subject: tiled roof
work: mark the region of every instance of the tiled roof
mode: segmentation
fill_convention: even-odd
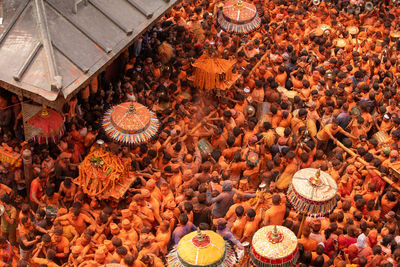
[[[46,101],[54,101],[60,96],[66,98],[87,83],[90,78],[119,55],[139,35],[168,10],[180,0],[6,0],[2,2],[3,22],[0,26],[0,86],[28,97],[39,97]]]

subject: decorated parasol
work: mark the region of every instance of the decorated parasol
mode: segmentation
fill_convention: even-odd
[[[50,142],[57,143],[63,135],[65,130],[64,124],[64,120],[62,115],[53,109],[49,109],[45,106],[43,106],[42,110],[38,112],[33,116],[26,122],[27,124],[35,135],[32,139],[39,144],[50,143]]]
[[[271,267],[280,266],[284,267],[295,266],[298,256],[298,242],[294,233],[289,229],[283,226],[269,225],[258,230],[253,236],[250,253],[251,260],[255,266],[264,267]]]
[[[336,201],[337,185],[334,179],[327,173],[315,168],[306,168],[300,170],[294,174],[292,181],[288,188],[287,197],[294,209],[304,215],[313,216],[324,216],[330,213],[336,206]]]
[[[261,20],[258,14],[256,6],[250,3],[244,2],[241,0],[231,0],[225,2],[224,6],[218,15],[218,23],[224,31],[233,33],[244,34],[251,32],[259,28]]]
[[[139,144],[147,141],[153,137],[157,133],[159,125],[159,121],[154,113],[146,107],[136,102],[125,102],[113,107],[106,112],[102,124],[106,134],[111,138],[118,142],[126,144]]]
[[[212,231],[202,231],[198,230],[184,236],[179,242],[177,246],[175,246],[167,256],[168,266],[171,267],[193,267],[197,266],[208,267],[229,267],[234,265],[236,261],[236,257],[234,252],[230,245],[219,235]]]
[[[229,81],[233,80],[233,76],[232,71],[235,61],[233,60],[227,60],[213,56],[211,56],[205,53],[200,57],[192,64],[195,69],[194,76],[194,83],[197,88],[209,90],[218,89],[222,90],[226,90],[229,86]]]

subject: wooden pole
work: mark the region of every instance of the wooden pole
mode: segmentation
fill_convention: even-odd
[[[340,141],[336,140],[335,140],[338,146],[340,147],[349,154],[354,157],[361,163],[366,166],[370,166],[372,167],[369,163],[364,160],[357,154],[342,144]],[[371,171],[373,171],[378,175],[387,183],[398,191],[400,192],[400,187],[387,177],[383,175],[380,171],[375,168]]]
[[[302,218],[299,228],[297,236],[297,238],[300,238],[301,236],[304,225],[304,224],[306,217],[303,213],[302,216]]]
[[[24,170],[24,175],[26,187],[28,198],[30,201],[29,195],[30,197],[30,186],[31,182],[33,179],[32,157],[32,153],[31,150],[27,149],[25,149],[22,153],[23,164]]]

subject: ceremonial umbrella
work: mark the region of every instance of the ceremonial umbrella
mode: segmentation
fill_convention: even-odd
[[[230,245],[218,234],[212,231],[202,231],[198,230],[185,235],[173,249],[168,253],[167,257],[168,267],[194,267],[198,266],[205,267],[228,267],[233,266],[236,262],[235,254]]]
[[[245,34],[258,29],[261,23],[261,20],[258,14],[256,6],[250,3],[244,2],[241,0],[231,0],[225,2],[221,12],[219,12],[217,20],[219,24],[224,31],[232,33]]]
[[[303,215],[303,219],[299,231],[299,235],[302,229],[301,229],[304,222],[305,216],[324,216],[330,213],[336,207],[337,201],[336,202],[337,185],[334,179],[327,173],[315,168],[306,168],[300,170],[295,173],[289,186],[287,192],[287,197],[294,209]]]
[[[47,107],[43,106],[42,110],[38,112],[27,121],[27,124],[34,135],[33,140],[39,144],[50,143],[50,142],[57,143],[64,133],[65,129],[64,124],[64,120],[62,115],[56,111],[52,109],[47,109]]]
[[[284,267],[295,266],[298,256],[298,242],[294,233],[289,229],[283,226],[269,225],[258,230],[253,236],[250,253],[250,258],[254,265],[261,267],[271,267],[280,266]]]
[[[154,136],[157,132],[160,124],[154,112],[153,112],[146,107],[136,102],[124,102],[108,110],[105,114],[102,124],[106,134],[111,138],[118,142],[125,144],[139,144],[147,141]]]
[[[226,90],[229,86],[229,81],[233,80],[233,76],[232,71],[235,61],[233,60],[227,60],[213,56],[211,56],[205,53],[200,57],[192,64],[195,69],[194,74],[194,83],[197,88],[209,90],[218,89],[222,90]]]

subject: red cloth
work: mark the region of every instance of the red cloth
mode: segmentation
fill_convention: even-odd
[[[63,128],[64,121],[62,115],[55,111],[51,109],[48,109],[48,115],[46,116],[42,116],[42,111],[39,112],[27,121],[28,124],[35,127],[39,128],[42,132],[38,135],[48,138],[48,137],[52,137],[59,134],[59,133]]]
[[[370,178],[371,176],[370,182],[374,182],[376,185],[376,191],[380,191],[383,190],[383,189],[385,185],[385,181],[377,174],[373,171],[369,171]]]

